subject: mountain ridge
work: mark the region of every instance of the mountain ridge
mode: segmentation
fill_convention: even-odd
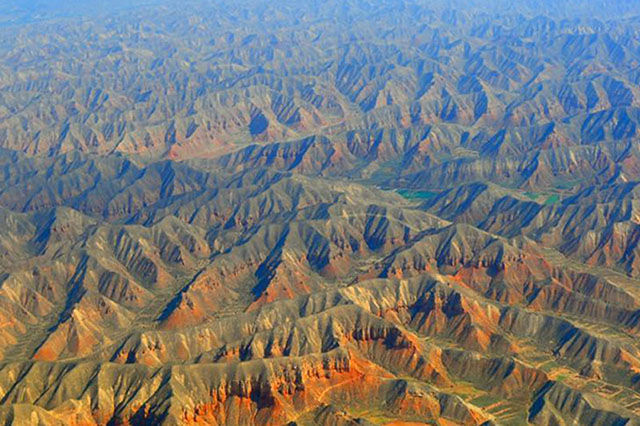
[[[182,6],[160,1],[97,7],[90,13],[72,4],[6,8],[0,16],[0,422],[8,424],[439,424],[629,424],[640,424],[640,207],[638,203],[640,103],[640,10],[633,2],[516,2],[428,2],[403,0],[327,2],[190,2]]]

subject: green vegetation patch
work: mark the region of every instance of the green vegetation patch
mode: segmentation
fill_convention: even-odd
[[[542,193],[528,191],[523,193],[524,196],[534,201],[540,202],[543,198],[544,200],[543,205],[552,205],[560,200],[560,195],[551,193],[552,194],[542,192]]]
[[[404,189],[396,191],[402,196],[408,199],[428,199],[433,197],[437,195],[437,192],[429,191],[419,191]]]
[[[555,203],[560,199],[559,195],[555,194],[553,194],[548,197],[544,203],[546,205],[551,205]]]
[[[478,397],[470,401],[470,403],[476,406],[481,408],[489,406],[497,403],[503,400],[503,398],[488,394],[486,394]]]

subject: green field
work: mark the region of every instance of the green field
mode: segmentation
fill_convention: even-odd
[[[433,197],[437,195],[437,192],[429,191],[420,191],[414,190],[402,189],[397,191],[400,195],[407,199],[413,200],[418,199],[428,199]]]

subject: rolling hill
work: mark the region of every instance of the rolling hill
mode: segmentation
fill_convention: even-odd
[[[316,425],[397,424],[640,425],[640,4],[620,1],[435,1],[410,0],[157,2],[51,2],[0,6],[0,421],[4,424],[265,424]]]

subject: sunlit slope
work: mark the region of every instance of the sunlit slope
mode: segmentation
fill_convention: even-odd
[[[640,62],[639,19],[632,2],[542,2],[520,2],[514,11],[469,0],[460,5],[403,1],[207,4],[102,5],[96,8],[13,5],[0,26],[0,422],[8,424],[440,424],[640,424],[640,152],[638,148]]]

